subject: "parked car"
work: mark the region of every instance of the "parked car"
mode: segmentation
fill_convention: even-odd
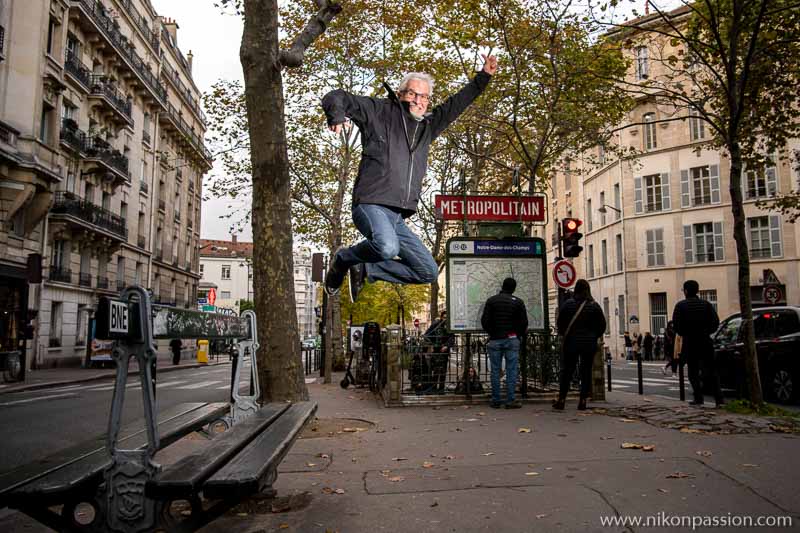
[[[782,403],[796,403],[800,397],[800,306],[773,306],[753,309],[753,317],[758,361],[763,393],[767,400]],[[723,321],[714,336],[714,342],[720,376],[723,388],[732,388],[741,396],[745,391],[745,372],[740,314],[734,314]]]

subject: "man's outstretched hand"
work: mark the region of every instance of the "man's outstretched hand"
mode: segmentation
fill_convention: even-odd
[[[484,60],[483,71],[490,75],[494,75],[497,70],[498,62],[496,56],[492,55],[487,56],[484,54],[480,54]]]
[[[343,128],[346,133],[350,128],[349,119],[346,119],[345,122],[333,125],[328,126],[328,129],[333,132],[338,134],[342,132]]]

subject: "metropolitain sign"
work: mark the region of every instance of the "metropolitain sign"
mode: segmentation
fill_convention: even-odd
[[[488,196],[436,195],[435,200],[435,207],[437,212],[443,220],[459,220],[480,221],[505,221],[546,223],[546,209],[545,196]]]

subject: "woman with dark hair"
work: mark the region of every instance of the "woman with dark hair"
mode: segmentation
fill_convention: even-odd
[[[674,325],[672,321],[668,321],[664,336],[664,351],[666,363],[662,371],[666,374],[667,369],[671,369],[673,376],[677,371],[679,360],[674,354],[675,336]]]
[[[578,410],[585,410],[587,400],[591,393],[592,366],[598,340],[606,330],[606,319],[601,308],[592,298],[589,283],[583,279],[579,279],[576,283],[573,296],[564,303],[559,310],[557,322],[558,331],[562,337],[562,357],[559,398],[553,403],[553,409],[564,410],[566,398],[578,362],[580,362],[580,395]]]

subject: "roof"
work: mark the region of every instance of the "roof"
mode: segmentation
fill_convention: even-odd
[[[201,239],[199,253],[200,257],[235,258],[252,258],[253,252],[253,242],[239,242],[220,240],[215,240]]]

